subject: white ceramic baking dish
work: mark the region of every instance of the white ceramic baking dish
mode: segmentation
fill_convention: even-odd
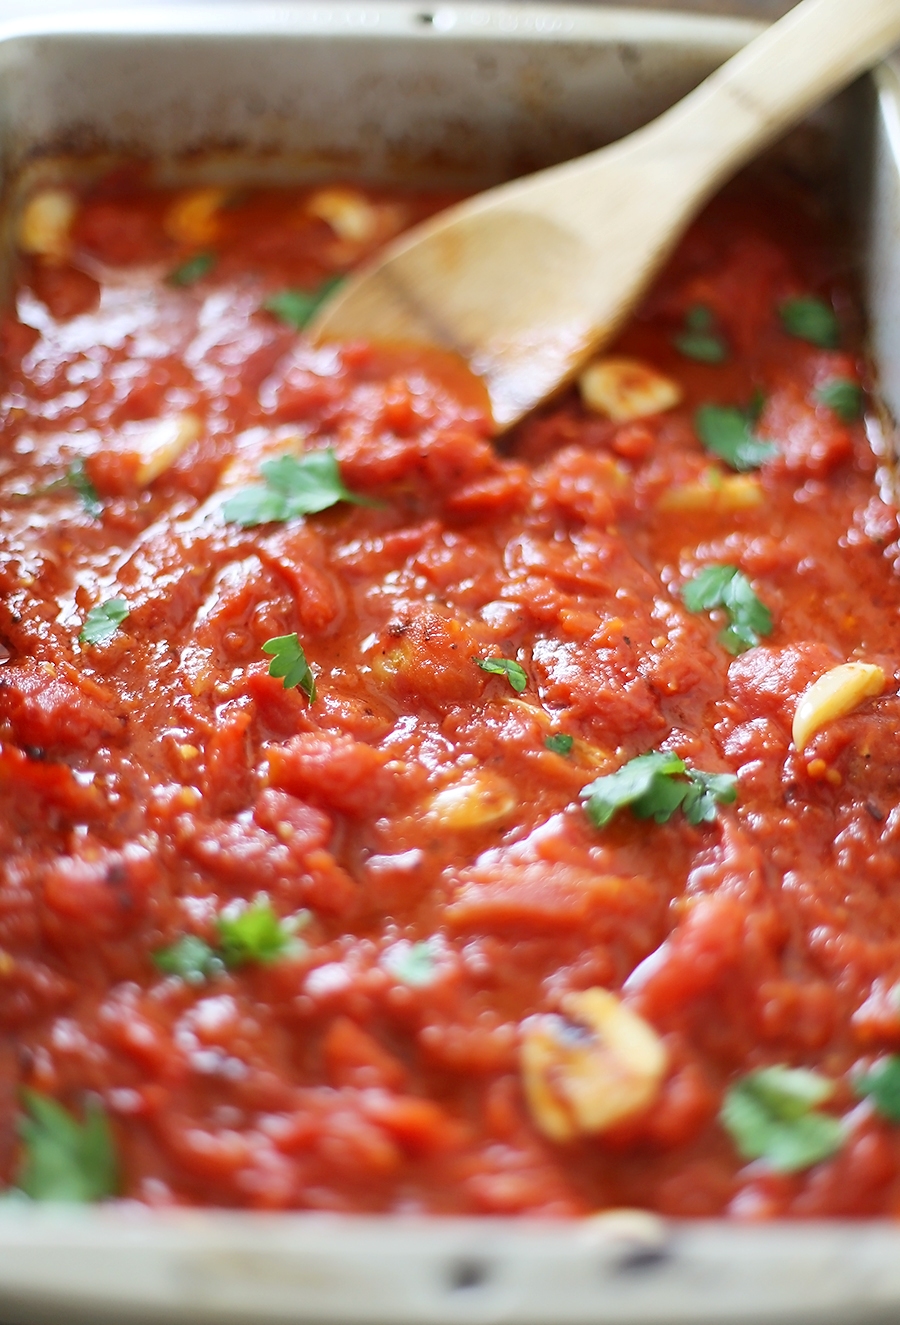
[[[228,3],[83,11],[71,0],[55,16],[29,17],[24,0],[21,18],[0,20],[0,171],[8,216],[26,182],[75,167],[82,174],[121,154],[152,156],[165,180],[224,176],[257,180],[341,173],[391,181],[443,181],[472,188],[582,152],[627,132],[668,105],[754,34],[754,23],[586,6],[415,4]],[[488,1325],[646,1325],[894,1321],[900,1311],[900,1231],[887,1222],[739,1226],[718,1221],[669,1225],[639,1212],[619,1212],[572,1224],[483,1220],[409,1220],[192,1211],[159,1213],[128,1205],[98,1209],[54,1209],[10,1203],[0,1207],[0,1316],[3,1322],[138,1321],[321,1325]],[[888,427],[900,410],[900,84],[887,66],[806,126],[784,150],[861,220],[872,342],[880,367]]]

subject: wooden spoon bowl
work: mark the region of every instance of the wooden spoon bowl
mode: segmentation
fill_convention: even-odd
[[[900,0],[805,0],[658,119],[607,148],[480,194],[407,233],[352,279],[321,309],[310,330],[315,340],[361,339],[431,344],[459,354],[485,382],[498,429],[508,427],[574,377],[585,362],[612,338],[700,206],[733,172],[810,110],[900,43]]]

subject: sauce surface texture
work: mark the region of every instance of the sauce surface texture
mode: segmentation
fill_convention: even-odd
[[[900,858],[898,520],[880,493],[862,412],[858,322],[839,260],[807,204],[779,181],[732,189],[697,224],[599,373],[495,446],[478,391],[448,359],[357,345],[312,349],[300,330],[322,285],[447,199],[334,186],[291,191],[150,191],[120,175],[85,193],[49,190],[24,209],[14,310],[3,321],[0,583],[0,1173],[33,1196],[319,1210],[575,1215],[622,1204],[690,1216],[860,1215],[900,1209]]]

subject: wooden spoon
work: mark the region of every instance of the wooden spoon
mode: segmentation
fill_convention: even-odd
[[[394,342],[423,342],[459,353],[485,382],[498,428],[506,428],[565,383],[614,335],[699,207],[727,177],[789,126],[900,43],[900,0],[804,0],[657,120],[602,150],[492,189],[450,209],[402,236],[352,279],[322,309],[310,329],[315,340],[358,338]]]

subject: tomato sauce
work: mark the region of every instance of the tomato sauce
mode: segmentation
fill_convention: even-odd
[[[21,1120],[38,1097],[108,1121],[120,1194],[154,1205],[575,1216],[624,1204],[681,1216],[866,1215],[900,1209],[900,1129],[860,1082],[900,1046],[899,531],[863,419],[822,389],[865,383],[858,317],[842,253],[811,203],[778,178],[736,185],[697,222],[615,349],[676,386],[673,406],[618,420],[588,407],[574,389],[495,444],[479,388],[440,355],[351,344],[314,349],[298,329],[311,294],[448,198],[341,186],[287,190],[152,190],[126,171],[27,215],[12,307],[4,319],[0,547],[0,1057],[0,1170],[26,1188]],[[734,1086],[770,1066],[809,1069],[827,1085],[809,1108],[841,1129],[808,1163],[780,1164],[740,1146],[720,1113]],[[599,827],[579,799],[583,788],[649,751],[675,752],[691,768],[737,779],[705,820],[640,818],[626,803]],[[349,500],[248,525],[227,517],[228,502],[260,485],[265,462],[329,452]],[[722,646],[723,607],[689,611],[683,586],[706,567],[736,567],[771,614],[771,629],[737,653]],[[882,669],[883,686],[819,726],[800,750],[791,739],[798,700],[818,678],[851,661]],[[702,444],[695,411],[709,405],[740,411],[767,458],[741,473]],[[788,329],[784,308],[813,298],[836,313],[841,342],[819,345]],[[310,670],[289,686],[263,645],[284,639]],[[572,996],[600,990],[615,996],[591,1005],[610,1025],[579,1023]],[[225,922],[255,909],[261,934],[235,939]],[[677,347],[688,329],[719,344],[698,357]],[[565,1095],[580,1063],[585,1094]]]

